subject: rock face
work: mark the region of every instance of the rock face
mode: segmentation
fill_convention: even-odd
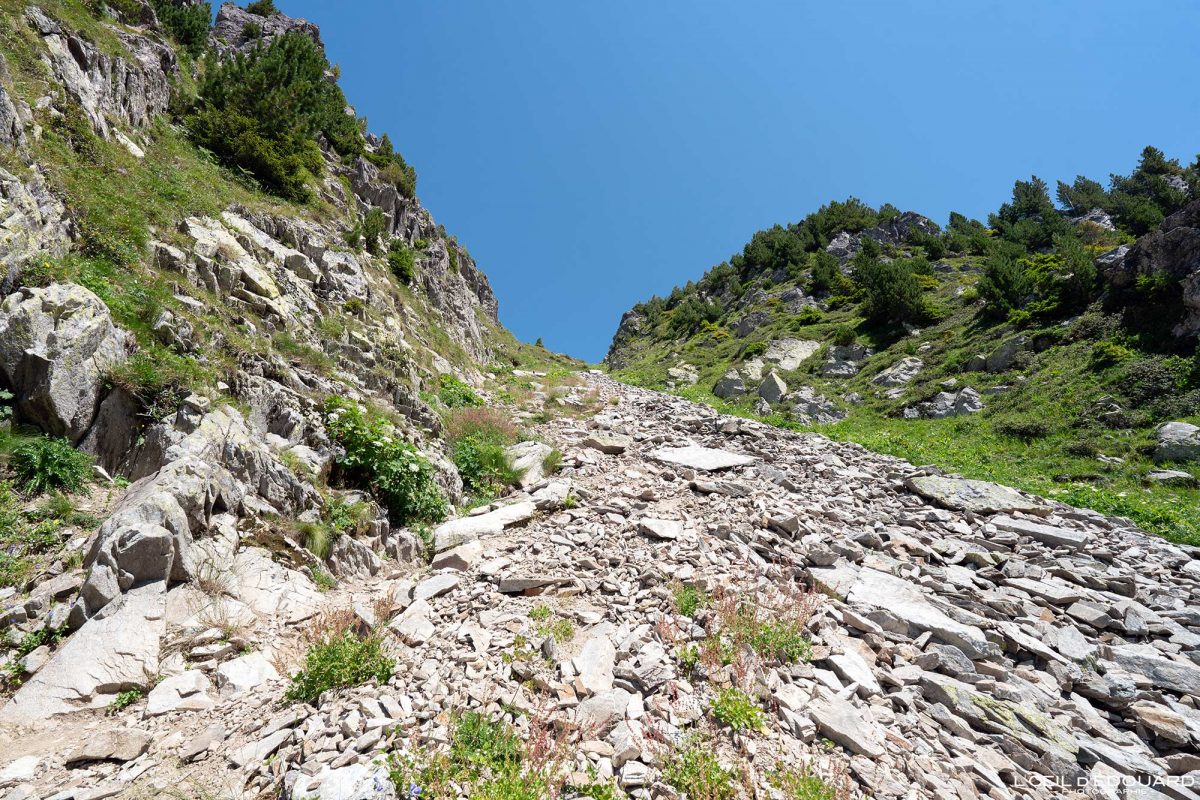
[[[194,581],[210,569],[225,571],[233,560],[240,539],[235,529],[221,524],[220,512],[227,510],[252,514],[268,508],[275,513],[295,514],[313,506],[318,498],[314,489],[288,469],[274,452],[250,431],[239,411],[226,405],[195,419],[196,406],[183,408],[171,427],[161,426],[150,433],[161,449],[164,466],[131,486],[116,509],[100,528],[84,563],[91,570],[81,592],[83,602],[75,609],[82,618],[91,617],[131,588],[150,582]]]
[[[843,264],[848,261],[861,250],[861,242],[864,237],[870,238],[883,245],[895,246],[907,242],[914,233],[933,234],[939,232],[938,226],[926,217],[911,211],[905,211],[876,226],[855,234],[844,231],[839,232],[825,249]]]
[[[277,13],[266,17],[251,13],[232,3],[221,3],[210,37],[211,43],[224,58],[236,53],[244,53],[261,44],[265,46],[275,39],[288,33],[295,32],[309,37],[324,51],[319,26],[306,20],[293,18]]]
[[[19,271],[29,260],[41,255],[55,257],[62,254],[66,248],[70,228],[63,205],[48,189],[40,171],[36,169],[31,170],[29,180],[22,180],[0,168],[0,296],[7,295],[13,288]]]
[[[110,118],[135,127],[145,127],[157,116],[165,112],[170,102],[172,82],[179,72],[174,50],[145,36],[123,33],[119,37],[133,57],[132,61],[102,52],[95,44],[66,30],[34,5],[25,10],[29,22],[41,37],[48,53],[48,61],[56,81],[83,110],[97,133],[109,139],[113,134]]]
[[[108,372],[126,359],[126,336],[115,327],[107,307],[90,291],[74,284],[55,284],[42,289],[27,289],[9,296],[0,305],[0,380],[14,388],[17,421],[35,425],[54,436],[65,436],[74,443],[81,440],[93,422],[100,402],[102,388]]]
[[[1195,336],[1200,333],[1200,200],[1195,200],[1165,220],[1157,231],[1144,236],[1123,255],[1107,260],[1105,272],[1107,279],[1117,288],[1131,288],[1142,277],[1178,285],[1183,314],[1173,332],[1178,336]]]

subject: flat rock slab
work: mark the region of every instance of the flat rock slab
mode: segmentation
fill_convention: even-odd
[[[679,448],[661,448],[650,453],[649,458],[662,462],[701,471],[717,471],[751,464],[758,460],[754,457],[733,453],[728,451],[692,445]]]
[[[161,582],[136,589],[126,594],[115,612],[104,618],[89,621],[60,647],[46,666],[20,688],[8,703],[0,711],[0,723],[33,724],[47,720],[52,716],[81,710],[106,707],[119,692],[134,688],[144,688],[152,683],[159,670],[160,640],[165,630],[166,593]]]
[[[1176,661],[1165,657],[1155,648],[1149,645],[1130,645],[1115,647],[1104,646],[1100,650],[1101,660],[1113,662],[1123,670],[1146,678],[1156,688],[1180,694],[1200,696],[1200,667],[1190,662]]]
[[[662,540],[673,540],[679,538],[683,531],[683,523],[673,520],[647,518],[639,521],[639,532],[652,538]]]
[[[945,508],[979,514],[1019,512],[1045,516],[1053,512],[1049,506],[1029,499],[1014,489],[990,482],[938,476],[921,476],[907,479],[906,484],[907,488],[925,499]]]
[[[991,653],[996,648],[987,640],[981,628],[959,622],[940,609],[913,583],[873,569],[861,569],[856,581],[847,593],[846,602],[853,608],[876,608],[887,612],[907,622],[916,634],[928,631],[941,641],[957,646],[971,658],[981,658]]]
[[[596,434],[586,438],[581,442],[582,446],[611,455],[618,455],[624,452],[633,442],[630,437],[617,434]]]
[[[98,731],[88,737],[82,746],[65,759],[65,764],[68,768],[75,764],[97,761],[112,761],[125,762],[133,760],[147,751],[152,738],[149,732],[133,729],[119,729],[112,728]]]
[[[513,575],[500,577],[497,590],[504,594],[514,594],[571,582],[572,578],[557,575],[543,574],[536,574],[532,575]]]
[[[442,524],[434,532],[435,551],[441,552],[485,536],[498,534],[508,527],[523,523],[532,518],[538,509],[533,501],[523,501],[508,505],[483,514],[456,519]]]
[[[1054,547],[1060,546],[1067,547],[1073,550],[1079,550],[1090,541],[1091,536],[1083,532],[1006,516],[997,516],[989,520],[997,529],[1029,537],[1049,546]]]
[[[189,670],[166,679],[156,685],[149,695],[145,715],[155,716],[175,711],[200,710],[209,710],[215,706],[215,702],[207,693],[211,686],[210,679],[200,670]]]
[[[845,701],[837,700],[814,705],[809,708],[809,714],[823,735],[853,753],[875,759],[882,757],[885,752],[882,734],[878,727],[864,718],[858,710]]]
[[[809,358],[821,348],[822,343],[818,341],[788,338],[788,339],[773,340],[769,343],[763,358],[767,361],[777,364],[781,370],[788,371],[797,369],[801,363]]]

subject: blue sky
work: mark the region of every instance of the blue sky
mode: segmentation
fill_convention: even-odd
[[[663,294],[733,254],[760,228],[797,220],[827,201],[851,196],[923,212],[943,224],[951,209],[982,218],[1007,198],[1014,179],[1037,174],[1048,181],[1129,171],[1146,143],[1189,162],[1200,152],[1200,46],[1200,3],[1183,0],[841,2],[665,0],[425,0],[276,0],[282,11],[320,23],[331,60],[341,65],[346,95],[419,171],[418,193],[429,209],[474,255],[496,288],[502,321],[521,338],[593,361],[602,358],[623,310],[655,293]]]

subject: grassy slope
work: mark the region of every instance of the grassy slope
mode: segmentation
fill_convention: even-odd
[[[864,397],[844,422],[811,428],[835,439],[856,442],[873,450],[898,456],[916,464],[932,464],[977,479],[993,480],[1110,514],[1130,517],[1147,530],[1176,541],[1200,545],[1200,490],[1146,485],[1145,476],[1154,466],[1145,452],[1153,442],[1152,427],[1112,430],[1075,424],[1091,404],[1100,397],[1118,392],[1119,367],[1095,371],[1089,366],[1093,341],[1067,341],[1068,328],[1054,325],[1044,332],[1061,342],[1041,352],[1024,354],[1017,368],[1004,373],[964,373],[958,365],[977,353],[986,353],[1017,332],[1009,326],[987,327],[976,320],[977,305],[956,295],[979,278],[969,259],[948,259],[957,270],[940,276],[935,301],[952,311],[947,318],[915,335],[889,340],[865,330],[860,338],[876,351],[860,374],[850,379],[822,379],[816,371],[824,356],[819,351],[796,371],[782,374],[791,389],[807,383],[835,401],[854,391]],[[749,343],[790,336],[827,342],[837,325],[859,326],[862,320],[850,309],[829,311],[818,324],[800,325],[795,317],[779,312],[772,322],[743,339],[704,332],[684,342],[671,341],[664,321],[652,337],[642,337],[624,352],[629,365],[612,373],[617,379],[652,388],[667,388],[666,370],[682,359],[698,367],[701,377],[695,386],[677,390],[678,394],[735,414],[752,417],[753,395],[729,402],[714,397],[709,390]],[[942,390],[940,383],[950,377],[981,392],[989,386],[1008,385],[1006,393],[984,396],[985,410],[976,415],[940,420],[904,420],[899,411]],[[900,398],[890,401],[869,378],[909,354],[923,358],[925,367]],[[1044,420],[1049,431],[1027,440],[1001,433],[1010,423]],[[766,420],[788,428],[806,429],[780,414]],[[1121,464],[1102,463],[1097,454],[1125,459]],[[774,297],[792,284],[772,287]],[[1021,331],[1031,340],[1042,331]]]

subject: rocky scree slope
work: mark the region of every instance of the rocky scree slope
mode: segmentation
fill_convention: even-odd
[[[262,651],[229,658],[227,642],[187,641],[192,657],[166,656],[163,681],[119,718],[61,717],[55,741],[17,738],[5,751],[16,759],[5,773],[26,781],[26,797],[53,786],[61,797],[262,796],[341,798],[457,796],[430,791],[437,772],[419,769],[455,740],[463,713],[478,712],[511,726],[524,746],[517,775],[529,791],[511,796],[742,797],[1189,798],[1200,765],[1199,662],[1200,552],[1146,535],[1128,523],[994,485],[955,478],[813,434],[785,431],[592,374],[565,399],[600,399],[594,416],[543,421],[536,432],[563,451],[562,471],[468,517],[436,528],[432,564],[397,563],[322,597],[296,586],[282,593],[257,571],[253,603],[279,603],[257,631]],[[305,703],[289,702],[278,662],[321,606],[344,608],[342,624],[379,628],[396,663],[388,676]],[[164,596],[150,586],[130,594],[108,635],[137,614],[182,636],[182,586]],[[543,420],[541,398],[524,415]]]
[[[605,363],[614,376],[637,385],[665,389],[734,413],[826,433],[922,463],[932,463],[1133,518],[1147,529],[1179,541],[1199,543],[1196,440],[1200,409],[1200,373],[1195,334],[1200,237],[1200,168],[1183,168],[1149,147],[1131,177],[1114,176],[1111,191],[1096,184],[1082,200],[1073,187],[1060,183],[1058,209],[1039,180],[1018,182],[1011,200],[986,225],[955,214],[945,229],[923,216],[889,207],[873,209],[856,200],[830,204],[794,225],[759,231],[738,255],[668,296],[640,303],[623,316]],[[1129,217],[1129,206],[1146,211],[1146,219]]]

